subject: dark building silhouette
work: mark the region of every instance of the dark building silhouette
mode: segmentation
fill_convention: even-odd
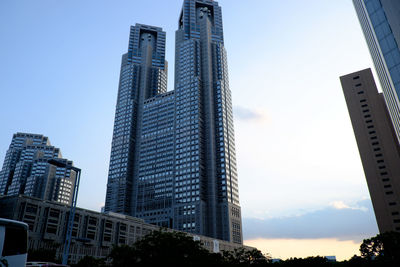
[[[400,231],[400,151],[396,136],[384,98],[382,93],[378,93],[371,70],[367,69],[361,71],[346,75],[340,78],[357,143],[367,182],[378,226],[381,233],[391,231]]]

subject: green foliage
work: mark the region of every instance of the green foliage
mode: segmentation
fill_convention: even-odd
[[[28,261],[33,261],[52,262],[57,262],[56,255],[56,249],[39,249],[37,250],[29,250],[28,253]]]
[[[173,232],[154,231],[141,240],[136,242],[133,247],[126,246],[114,247],[109,257],[112,259],[112,267],[126,267],[133,266],[137,267],[144,266],[213,266],[218,266],[221,260],[221,256],[212,255],[205,249],[202,247],[200,242],[194,240],[190,237],[183,233]]]
[[[400,263],[400,233],[396,232],[385,232],[387,233],[379,234],[376,236],[369,239],[364,240],[360,247],[361,257],[370,260],[387,261]]]
[[[334,266],[334,263],[328,262],[328,261],[325,257],[317,256],[316,257],[298,258],[291,258],[281,262],[273,265],[284,266],[306,266],[313,267],[313,266],[317,267],[330,266]]]
[[[233,251],[224,251],[222,255],[223,256],[223,260],[225,265],[234,266],[265,266],[270,260],[270,256],[268,255],[266,256],[262,254],[262,252],[256,249],[250,250],[246,250],[243,248],[238,248],[240,249],[236,249]]]

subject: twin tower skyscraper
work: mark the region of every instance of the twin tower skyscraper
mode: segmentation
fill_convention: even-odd
[[[122,58],[120,79],[113,136],[105,207],[105,211],[117,212],[144,219],[147,222],[161,226],[212,237],[237,243],[242,243],[242,233],[241,212],[239,203],[231,93],[229,88],[227,58],[224,43],[221,9],[217,2],[210,0],[184,0],[176,34],[175,69],[175,89],[167,92],[167,63],[165,59],[165,47],[166,35],[161,28],[139,24],[131,27],[128,51]]]

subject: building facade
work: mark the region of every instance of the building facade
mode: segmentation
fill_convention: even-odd
[[[153,231],[160,230],[160,227],[146,223],[141,219],[115,213],[106,214],[83,209],[77,208],[75,213],[69,257],[69,263],[75,264],[85,256],[91,256],[97,258],[106,258],[110,253],[114,245],[131,245]],[[29,238],[28,248],[32,250],[47,249],[56,251],[56,257],[61,258],[65,241],[66,231],[66,227],[70,213],[70,206],[55,202],[45,201],[35,198],[24,196],[0,196],[0,217],[15,220],[22,221],[28,224],[29,228]],[[193,239],[201,242],[203,246],[211,252],[217,253],[224,251],[231,251],[237,248],[243,247],[242,245],[198,235],[192,235]],[[244,246],[246,248],[250,250],[254,248]]]
[[[353,0],[354,5],[375,66],[376,71],[378,75],[388,109],[398,141],[400,141],[400,51],[400,1],[396,0]]]
[[[139,170],[137,163],[139,160],[139,153],[141,142],[141,137],[144,101],[156,95],[166,92],[167,66],[165,59],[165,33],[161,28],[138,24],[131,27],[128,52],[122,56],[120,79],[116,109],[112,144],[105,207],[105,211],[112,211],[124,214],[129,214],[133,215],[135,209],[134,190],[137,174]]]
[[[370,194],[378,226],[381,233],[392,231],[400,231],[400,150],[398,142],[383,95],[379,93],[375,84],[372,73],[370,69],[360,71],[340,77],[349,113],[353,127]]]
[[[175,64],[175,89],[166,93],[165,34],[160,28],[138,24],[131,29],[128,53],[123,56],[110,163],[105,210],[121,213],[141,218],[148,222],[158,225],[238,243],[242,243],[241,209],[239,203],[231,93],[229,88],[227,58],[224,43],[221,8],[216,1],[209,0],[184,0],[176,31]]]
[[[0,195],[18,195],[22,194],[47,200],[68,204],[72,204],[72,190],[75,184],[76,174],[69,166],[73,166],[73,162],[62,158],[60,149],[51,145],[48,137],[41,135],[26,133],[15,133],[5,157],[2,169],[0,172]],[[59,167],[47,162],[52,159],[56,159],[64,163],[66,167]]]

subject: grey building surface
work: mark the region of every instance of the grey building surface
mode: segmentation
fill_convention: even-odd
[[[89,256],[97,258],[106,258],[110,253],[114,245],[131,245],[153,231],[160,230],[160,227],[146,223],[141,219],[134,218],[129,216],[115,213],[110,213],[106,214],[83,209],[77,208],[75,213],[72,234],[72,238],[69,256],[69,263],[74,264],[84,257]],[[0,217],[15,220],[22,221],[28,224],[29,228],[29,249],[34,250],[43,249],[56,250],[56,257],[61,258],[66,234],[66,227],[68,219],[70,215],[70,206],[63,204],[39,199],[20,195],[21,196],[0,196]],[[193,239],[201,242],[203,246],[211,252],[231,251],[237,248],[253,249],[253,248],[234,243],[193,234],[189,234]]]
[[[242,236],[241,210],[239,203],[231,93],[229,88],[227,58],[224,44],[221,8],[216,1],[206,0],[184,0],[175,37],[175,87],[173,91],[166,92],[167,63],[165,61],[165,33],[161,28],[138,24],[131,28],[128,53],[123,55],[112,145],[105,210],[141,218],[150,223],[192,233],[208,236],[241,244]]]
[[[376,71],[378,75],[384,96],[397,138],[400,141],[400,51],[400,1],[396,0],[353,0],[354,5],[375,66]]]
[[[357,143],[376,218],[380,233],[400,230],[400,151],[397,139],[383,95],[379,93],[375,84],[372,73],[370,69],[366,69],[361,71],[346,75],[340,78]]]
[[[7,150],[3,166],[0,172],[0,195],[17,195],[22,194],[47,200],[68,204],[72,204],[72,190],[75,184],[76,174],[69,166],[73,166],[73,162],[62,158],[60,149],[51,145],[48,137],[42,135],[27,133],[15,133],[8,150]],[[59,167],[47,162],[52,159],[56,159],[65,164],[65,167]]]

